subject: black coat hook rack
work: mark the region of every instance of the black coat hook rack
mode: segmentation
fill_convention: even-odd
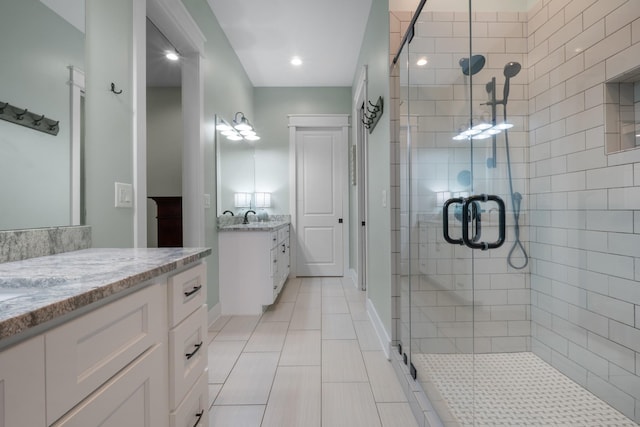
[[[59,122],[46,117],[42,114],[34,113],[25,108],[20,108],[4,102],[0,102],[0,119],[46,133],[56,136],[59,131]]]
[[[361,122],[364,124],[365,128],[369,130],[369,133],[372,133],[384,111],[384,105],[382,96],[379,96],[376,104],[371,103],[371,101],[367,101],[368,105],[364,107],[367,109],[364,113],[364,117]]]
[[[111,89],[110,89],[113,93],[118,95],[122,93],[124,91],[120,90],[116,91],[115,83],[112,82],[111,85]]]

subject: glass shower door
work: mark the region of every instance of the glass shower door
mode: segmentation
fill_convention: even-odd
[[[499,97],[495,76],[500,70],[492,69],[502,57],[495,55],[496,64],[489,64],[493,61],[492,46],[486,46],[487,52],[477,52],[472,45],[472,31],[477,28],[476,15],[468,9],[443,12],[431,9],[428,1],[414,28],[414,37],[404,48],[400,58],[401,136],[400,170],[401,174],[401,342],[408,356],[408,363],[442,421],[454,425],[473,425],[480,395],[478,385],[482,370],[477,354],[502,350],[513,351],[515,341],[501,328],[508,324],[494,321],[502,314],[511,315],[506,292],[497,294],[492,290],[502,282],[501,274],[507,274],[506,253],[503,244],[506,238],[507,217],[505,195],[509,194],[503,149]]]

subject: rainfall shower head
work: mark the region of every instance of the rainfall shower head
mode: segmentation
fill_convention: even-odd
[[[505,82],[504,86],[503,99],[504,104],[506,105],[509,93],[510,85],[510,79],[516,76],[521,70],[521,65],[517,62],[510,62],[505,65],[504,70]]]
[[[469,75],[474,75],[480,71],[484,67],[486,60],[483,55],[473,55],[469,58],[461,58],[459,61],[459,65],[461,66],[463,74],[468,76]]]

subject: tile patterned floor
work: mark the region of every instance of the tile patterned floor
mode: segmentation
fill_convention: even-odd
[[[342,427],[418,427],[392,366],[386,358],[366,312],[365,293],[357,290],[349,279],[331,278],[296,278],[287,282],[277,302],[261,316],[233,316],[219,318],[209,330],[209,353],[210,427]]]
[[[424,386],[442,417],[447,420],[446,425],[477,426],[568,426],[591,427],[601,426],[622,427],[638,427],[635,423],[546,363],[532,353],[500,353],[496,354],[478,354],[474,356],[467,354],[416,354],[412,359],[421,377],[430,379]]]

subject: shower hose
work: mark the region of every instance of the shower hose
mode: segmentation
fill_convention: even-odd
[[[507,164],[508,177],[509,183],[514,221],[514,233],[515,239],[513,245],[509,251],[507,259],[508,265],[515,269],[524,269],[528,264],[528,256],[524,247],[520,239],[520,228],[519,221],[522,197],[521,193],[513,191],[513,183],[511,167],[509,142],[508,137],[508,130],[505,130],[505,141]],[[524,260],[523,264],[519,265],[515,265],[513,262],[513,258],[515,251],[519,248],[522,253]],[[504,121],[507,122],[507,118],[506,103],[504,104]]]

